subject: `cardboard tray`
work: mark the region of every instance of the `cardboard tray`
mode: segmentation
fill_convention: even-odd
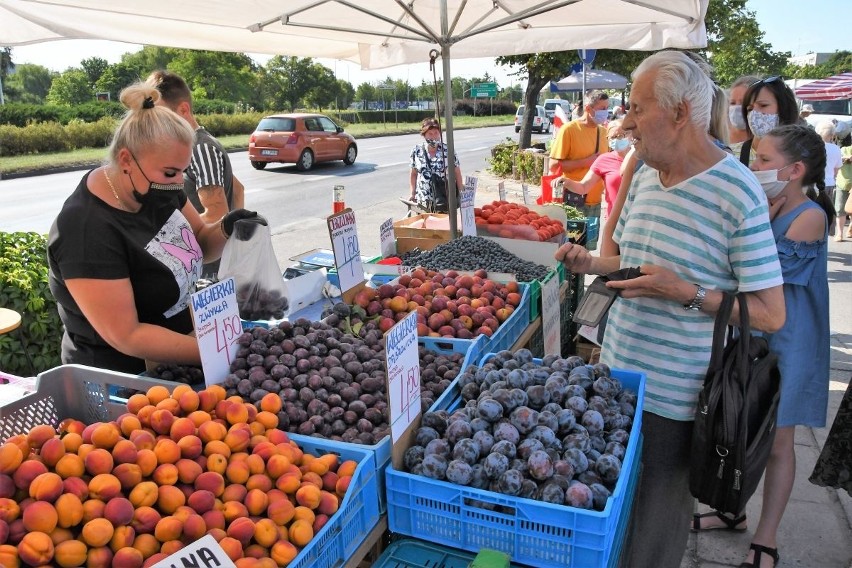
[[[397,238],[403,237],[425,239],[441,239],[445,242],[451,240],[451,232],[449,229],[425,228],[422,226],[425,220],[432,218],[440,220],[449,223],[448,214],[420,214],[393,222],[394,234]]]

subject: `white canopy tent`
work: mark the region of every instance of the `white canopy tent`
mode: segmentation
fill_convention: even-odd
[[[427,62],[433,49],[442,57],[443,77],[450,78],[450,56],[464,58],[597,48],[647,50],[702,47],[706,45],[705,17],[709,0],[179,0],[0,0],[0,46],[14,46],[54,40],[90,38],[185,48],[332,58],[357,62],[363,69],[378,69],[403,64]],[[444,81],[444,121],[450,155],[454,155],[450,80]],[[450,191],[451,230],[456,234],[455,195]],[[453,169],[448,167],[449,187],[454,187]]]

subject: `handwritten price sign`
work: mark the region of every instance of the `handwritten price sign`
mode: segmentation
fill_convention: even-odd
[[[420,367],[417,338],[417,313],[413,312],[389,330],[386,339],[386,355],[390,416],[392,440],[396,442],[404,434],[408,427],[421,411],[420,390]]]
[[[230,371],[230,366],[239,348],[237,341],[243,332],[237,305],[234,278],[228,278],[193,294],[191,298],[191,305],[197,342],[198,342],[206,384],[209,385],[221,383]]]
[[[329,217],[327,221],[329,229],[335,261],[339,279],[341,292],[345,292],[359,284],[364,280],[364,275],[354,213],[351,209],[346,209],[340,213]]]
[[[396,248],[394,231],[392,218],[389,218],[380,225],[380,248],[383,259],[384,258],[396,255]]]
[[[477,177],[467,176],[465,180],[465,185],[460,194],[460,208],[462,223],[462,234],[465,236],[476,236],[477,232],[476,229],[474,207],[477,184]]]
[[[502,181],[498,183],[498,190],[499,200],[502,201],[506,201],[507,194],[505,186],[505,183]]]
[[[544,343],[544,351],[545,355],[557,355],[561,356],[561,309],[559,297],[559,279],[555,274],[547,282],[542,284],[541,290],[542,312],[542,327]]]

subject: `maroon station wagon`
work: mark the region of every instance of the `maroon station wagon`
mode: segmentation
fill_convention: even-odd
[[[302,171],[310,170],[314,163],[341,160],[347,165],[354,164],[358,151],[355,139],[328,117],[320,114],[295,113],[270,115],[262,118],[249,140],[249,160],[255,169],[264,169],[268,162],[295,163],[297,168]]]

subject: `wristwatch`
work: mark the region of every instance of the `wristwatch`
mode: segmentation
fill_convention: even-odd
[[[685,310],[696,311],[700,310],[701,306],[702,306],[706,296],[706,289],[700,285],[696,284],[697,288],[696,294],[692,300],[688,303],[683,305]]]

